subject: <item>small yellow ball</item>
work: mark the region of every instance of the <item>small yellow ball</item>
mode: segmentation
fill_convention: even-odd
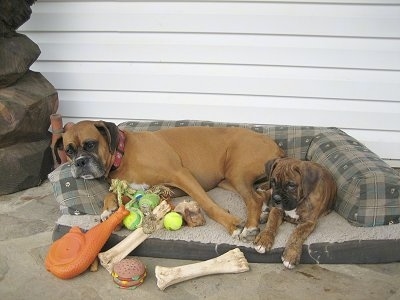
[[[179,213],[175,212],[168,212],[164,217],[163,223],[165,228],[168,230],[176,230],[180,229],[183,223],[183,219],[181,215]]]

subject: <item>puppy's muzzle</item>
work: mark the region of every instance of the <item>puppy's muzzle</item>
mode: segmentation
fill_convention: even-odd
[[[283,209],[284,201],[283,197],[280,194],[276,193],[272,195],[272,206],[280,209]]]
[[[279,205],[280,205],[282,201],[282,197],[278,194],[274,194],[272,198],[273,198],[274,204]]]

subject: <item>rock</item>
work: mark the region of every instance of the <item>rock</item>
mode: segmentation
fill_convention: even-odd
[[[13,85],[0,90],[0,147],[8,146],[23,141],[37,141],[47,136],[50,123],[50,115],[56,112],[58,107],[58,94],[52,85],[39,73],[29,71]]]
[[[9,35],[11,34],[30,18],[32,11],[30,7],[36,0],[0,0],[0,34],[5,35]]]
[[[53,163],[50,145],[51,141],[50,133],[43,139],[35,142],[19,143],[6,147],[0,148],[0,176],[0,195],[12,193],[25,189],[40,185],[41,182],[46,179],[52,168]]]
[[[39,56],[41,52],[38,46],[25,35],[17,34],[12,37],[4,38],[0,38],[0,89],[11,85],[27,72],[29,68]]]

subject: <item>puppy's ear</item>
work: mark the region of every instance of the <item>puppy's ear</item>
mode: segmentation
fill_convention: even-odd
[[[303,196],[302,194],[302,199],[304,199],[309,196],[310,192],[311,194],[315,188],[320,176],[319,170],[316,168],[311,167],[307,166],[303,163],[299,169],[299,172],[301,176],[301,184],[302,190]]]
[[[99,121],[94,123],[94,125],[106,139],[109,146],[109,149],[110,153],[114,153],[115,150],[117,146],[119,130],[117,126],[113,123],[109,122]]]
[[[61,164],[61,159],[58,153],[58,150],[63,150],[63,139],[61,135],[56,141],[53,148],[53,153],[56,160],[58,164]]]
[[[276,159],[269,160],[265,165],[265,174],[266,174],[269,185],[268,189],[269,188],[271,188],[270,183],[270,181],[272,177],[272,173],[274,169],[279,158],[274,158]]]

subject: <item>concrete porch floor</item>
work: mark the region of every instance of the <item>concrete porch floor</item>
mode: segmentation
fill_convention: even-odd
[[[148,275],[143,285],[134,290],[126,290],[117,288],[108,272],[103,267],[96,273],[86,272],[70,280],[59,279],[46,271],[43,261],[52,242],[52,233],[55,223],[59,216],[58,206],[53,197],[50,183],[46,181],[40,186],[9,195],[0,196],[0,300],[15,299],[175,299],[348,299],[400,299],[400,263],[372,265],[301,265],[293,270],[287,270],[280,264],[261,264],[251,263],[249,272],[238,274],[230,274],[206,276],[174,285],[161,292],[157,287],[153,268],[157,265],[166,266],[175,266],[192,263],[193,261],[140,257],[147,267]]]

